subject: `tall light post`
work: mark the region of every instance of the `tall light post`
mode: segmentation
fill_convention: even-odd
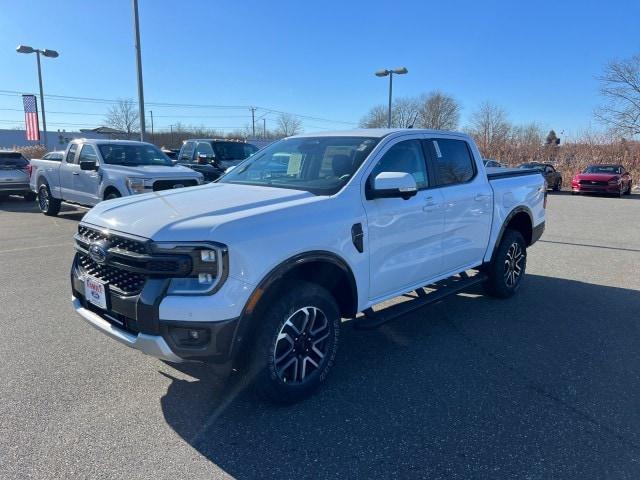
[[[393,75],[396,74],[400,75],[409,73],[406,67],[400,67],[393,69],[386,69],[375,72],[375,75],[379,77],[384,77],[389,76],[389,87],[388,110],[388,116],[387,127],[391,129],[391,123],[392,97],[392,83]]]
[[[138,90],[139,113],[140,131],[140,140],[144,142],[145,130],[145,114],[144,103],[143,82],[142,73],[141,52],[139,26],[138,1],[136,0],[132,0],[134,31],[134,35],[136,54],[137,80]]]
[[[41,50],[32,48],[31,46],[19,45],[16,49],[17,52],[27,54],[36,53],[39,84],[43,132],[43,143],[45,148],[47,148],[47,133],[45,111],[44,102],[43,87],[41,69],[40,54],[50,58],[55,58],[59,56],[58,52],[54,50],[46,49]]]

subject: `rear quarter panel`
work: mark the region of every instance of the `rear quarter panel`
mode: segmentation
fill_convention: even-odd
[[[525,209],[531,214],[533,227],[540,225],[545,219],[544,199],[545,195],[545,181],[541,173],[502,178],[490,179],[490,184],[494,192],[494,212],[490,240],[484,260],[489,261],[505,221],[511,212],[520,207]]]
[[[33,159],[29,161],[32,168],[32,173],[30,179],[30,186],[32,191],[36,192],[44,180],[48,184],[52,195],[56,198],[61,198],[60,185],[60,167],[63,162],[40,159]]]

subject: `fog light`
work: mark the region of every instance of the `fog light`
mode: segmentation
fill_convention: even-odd
[[[211,338],[209,329],[199,328],[187,328],[170,326],[168,331],[176,344],[182,347],[202,347],[209,343]]]
[[[196,330],[190,330],[189,333],[189,337],[194,340],[198,340],[199,338],[199,332]]]

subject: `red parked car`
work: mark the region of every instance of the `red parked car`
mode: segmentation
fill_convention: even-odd
[[[631,194],[632,184],[631,175],[620,165],[611,164],[607,165],[590,165],[581,173],[576,174],[572,180],[572,194],[587,193],[593,193],[612,194],[620,196],[624,194]]]

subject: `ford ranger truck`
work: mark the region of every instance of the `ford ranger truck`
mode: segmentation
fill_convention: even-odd
[[[37,194],[39,208],[45,215],[54,216],[59,213],[62,201],[84,206],[93,206],[102,201],[136,194],[198,185],[203,183],[203,175],[185,167],[175,165],[161,150],[149,143],[119,140],[97,140],[80,139],[70,142],[62,160],[35,159],[31,161],[30,189]]]
[[[374,328],[407,312],[474,285],[483,284],[490,295],[503,298],[511,296],[523,286],[528,248],[541,237],[545,224],[546,191],[544,179],[537,170],[499,168],[486,171],[476,145],[466,134],[414,129],[367,129],[287,137],[254,154],[214,183],[185,189],[156,192],[101,203],[88,212],[80,223],[75,238],[76,253],[71,272],[72,302],[77,313],[98,330],[130,347],[170,362],[203,361],[251,372],[250,379],[256,390],[270,400],[285,403],[299,401],[314,392],[327,378],[335,360],[343,321],[350,319],[355,328]],[[415,290],[414,299],[380,310],[380,303]]]

